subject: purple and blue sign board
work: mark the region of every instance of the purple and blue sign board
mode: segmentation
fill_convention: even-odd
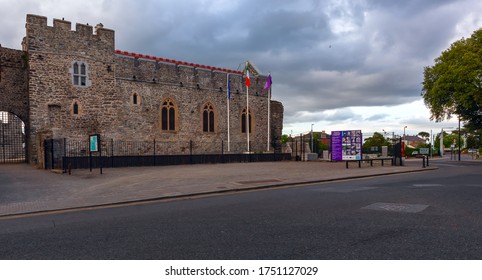
[[[362,160],[362,134],[361,130],[349,130],[347,131],[332,131],[331,136],[332,158],[333,161],[356,160]]]

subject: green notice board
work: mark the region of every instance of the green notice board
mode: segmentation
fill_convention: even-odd
[[[89,142],[90,152],[98,152],[99,135],[95,134],[97,135],[90,135],[89,138]]]

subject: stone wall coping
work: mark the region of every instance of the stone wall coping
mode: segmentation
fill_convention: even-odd
[[[245,74],[241,71],[238,71],[229,69],[210,66],[182,61],[147,55],[137,53],[118,50],[115,50],[115,54],[118,55],[126,56],[135,58],[148,60],[167,63],[178,65],[209,70],[212,71],[216,71],[241,75]]]

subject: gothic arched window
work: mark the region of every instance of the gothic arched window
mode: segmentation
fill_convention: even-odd
[[[247,126],[249,130],[249,133],[252,133],[253,122],[251,110],[249,113],[248,122],[246,122],[247,116],[246,111],[248,110],[244,109],[242,112],[241,121],[241,132],[243,133],[247,133]]]
[[[214,132],[215,130],[215,115],[213,106],[209,103],[207,103],[203,108],[202,116],[203,124],[203,132]]]
[[[164,131],[176,131],[177,129],[177,122],[176,118],[177,114],[177,107],[172,99],[168,98],[166,98],[161,104],[161,130]]]

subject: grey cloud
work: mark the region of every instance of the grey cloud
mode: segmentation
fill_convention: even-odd
[[[268,0],[228,1],[145,1],[141,2],[128,0],[83,1],[84,9],[78,9],[61,1],[23,1],[5,0],[0,3],[0,11],[10,10],[0,20],[4,27],[0,31],[0,44],[19,49],[21,40],[25,34],[24,23],[26,13],[39,13],[52,19],[65,17],[69,21],[94,24],[100,22],[116,31],[116,47],[119,49],[221,67],[236,69],[240,63],[250,58],[264,73],[271,71],[273,78],[273,98],[284,103],[286,119],[290,122],[311,121],[318,119],[342,120],[350,117],[350,113],[327,115],[326,111],[353,106],[388,106],[411,102],[420,98],[423,67],[431,63],[440,52],[449,47],[457,31],[457,26],[469,12],[482,12],[482,6],[475,0],[452,1],[428,0],[386,1],[381,0],[309,1]]]
[[[326,111],[311,113],[313,112],[300,111],[293,115],[286,116],[286,122],[291,123],[301,123],[318,122],[322,121],[327,122],[331,122],[336,123],[350,120],[359,119],[362,117],[358,114],[354,113],[351,109],[347,108],[342,108],[335,110]]]
[[[364,119],[367,121],[380,121],[390,116],[387,114],[376,114],[374,115],[373,115],[367,118]]]

